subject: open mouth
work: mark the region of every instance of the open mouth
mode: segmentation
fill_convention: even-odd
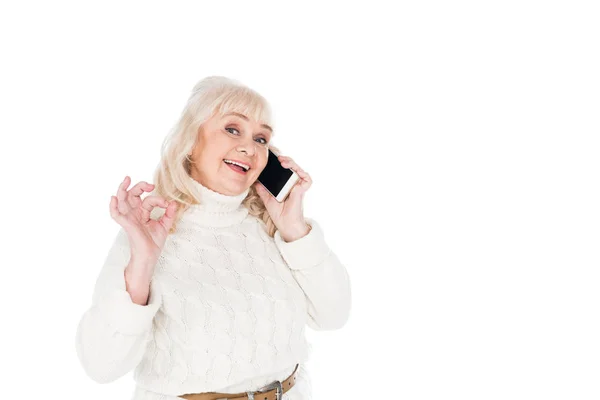
[[[233,170],[237,172],[242,174],[246,174],[250,168],[249,166],[233,161],[229,160],[224,160],[225,163]]]

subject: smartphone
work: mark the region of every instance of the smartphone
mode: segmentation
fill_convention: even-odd
[[[285,168],[282,166],[278,159],[278,155],[269,149],[268,161],[265,167],[257,179],[270,193],[279,202],[283,202],[287,197],[294,186],[298,182],[300,178],[293,170]]]

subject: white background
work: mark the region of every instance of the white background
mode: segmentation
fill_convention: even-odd
[[[600,397],[599,244],[599,14],[591,1],[321,2],[12,2],[0,5],[1,72],[0,76],[3,230],[1,291],[2,399],[128,399],[134,386],[131,374],[108,385],[99,385],[85,375],[75,353],[75,331],[82,313],[90,306],[93,285],[118,226],[108,215],[109,200],[126,174],[135,181],[151,180],[163,138],[177,118],[194,83],[209,75],[224,75],[243,82],[268,98],[275,112],[276,144],[311,174],[315,182],[306,197],[305,213],[321,222],[328,242],[347,267],[352,280],[353,302],[351,318],[341,331],[307,332],[314,349],[310,365],[315,399],[596,399]]]

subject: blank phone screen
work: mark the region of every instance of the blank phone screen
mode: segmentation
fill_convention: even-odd
[[[276,197],[283,188],[293,173],[292,170],[282,167],[276,155],[269,149],[269,154],[267,164],[266,166],[257,179],[261,183]]]

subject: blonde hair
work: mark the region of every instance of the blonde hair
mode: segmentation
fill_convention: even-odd
[[[190,184],[190,165],[187,155],[191,153],[196,143],[199,130],[201,125],[215,114],[223,115],[228,112],[238,112],[273,127],[271,108],[265,98],[255,91],[237,81],[221,76],[209,76],[198,82],[194,87],[178,120],[165,138],[161,147],[161,156],[160,161],[154,173],[153,180],[155,187],[152,194],[160,196],[169,201],[176,201],[178,205],[174,221],[169,233],[174,233],[178,222],[190,205],[199,204],[198,199],[194,196],[195,190]],[[248,194],[242,203],[248,210],[249,214],[257,217],[264,222],[267,233],[273,238],[276,228],[255,188],[251,186]],[[151,214],[155,220],[164,213],[165,209],[155,208]],[[269,145],[272,150],[279,154],[279,150],[273,146]]]

